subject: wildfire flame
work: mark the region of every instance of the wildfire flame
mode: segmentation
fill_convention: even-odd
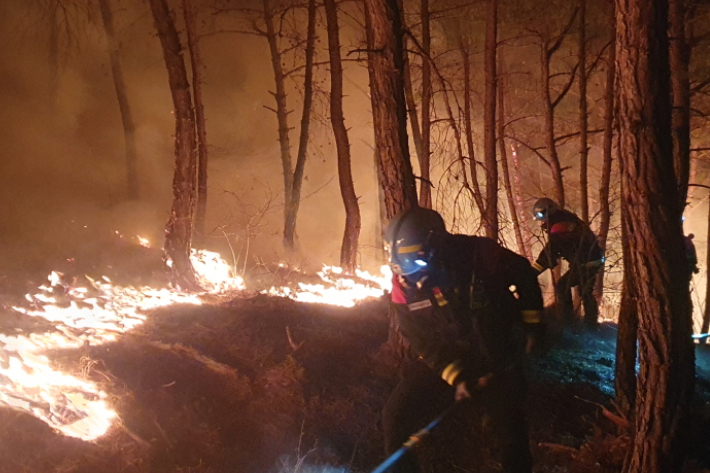
[[[117,419],[117,414],[107,402],[107,393],[85,376],[69,374],[55,369],[46,353],[54,350],[75,349],[89,345],[95,346],[115,340],[128,331],[144,323],[149,310],[174,304],[202,304],[201,294],[181,292],[169,288],[125,287],[114,285],[106,276],[96,280],[87,277],[88,287],[72,287],[62,282],[62,273],[52,272],[48,278],[48,284],[40,286],[36,294],[26,296],[28,307],[12,307],[15,312],[45,320],[52,330],[41,333],[0,334],[0,404],[28,412],[63,434],[87,440],[93,440],[105,434]],[[390,275],[385,268],[381,277],[374,276],[364,271],[357,271],[356,278],[343,276],[341,268],[325,266],[319,274],[324,284],[299,284],[297,291],[286,288],[272,288],[269,293],[293,298],[300,301],[316,302],[349,307],[364,299],[381,296],[390,286]],[[245,289],[244,282],[217,253],[193,250],[191,258],[200,285],[210,294],[222,294]],[[139,245],[149,246],[146,239],[138,237]]]

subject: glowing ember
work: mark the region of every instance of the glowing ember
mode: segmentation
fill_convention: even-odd
[[[136,237],[140,245],[144,247],[149,248],[151,247],[150,244],[149,240],[143,237],[139,236]]]

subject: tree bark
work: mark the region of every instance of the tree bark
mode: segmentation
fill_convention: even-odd
[[[288,204],[284,229],[284,245],[288,250],[293,250],[295,245],[295,232],[297,216],[300,205],[301,193],[307,155],[313,96],[313,76],[316,34],[316,19],[317,8],[315,0],[308,0],[308,20],[305,57],[303,104],[300,126],[299,144],[295,168],[293,172],[291,192],[291,196],[285,200]]]
[[[618,317],[615,374],[615,389],[616,401],[622,414],[629,419],[633,418],[636,394],[636,374],[638,323],[637,307],[630,278],[625,269],[623,279],[621,299]],[[626,234],[626,229],[622,224],[622,253],[627,254],[631,251],[628,245],[628,238]]]
[[[171,13],[168,8],[166,0],[149,0],[155,26],[159,37],[168,74],[176,121],[175,144],[175,168],[173,182],[173,203],[170,217],[166,226],[165,254],[170,264],[173,284],[183,290],[198,290],[199,288],[190,258],[196,178],[196,150],[195,122],[191,95],[179,37]]]
[[[620,156],[622,184],[622,222],[628,242],[624,262],[625,273],[638,317],[639,363],[634,424],[634,437],[623,469],[624,473],[676,473],[682,471],[683,451],[694,373],[693,347],[691,337],[691,316],[692,306],[684,273],[684,250],[678,182],[674,166],[670,95],[671,91],[668,44],[668,0],[616,0],[617,71],[619,75]]]
[[[690,163],[690,94],[689,69],[691,50],[686,37],[686,17],[685,0],[669,0],[669,49],[671,74],[672,102],[673,155],[679,193],[679,203],[684,209],[687,197]]]
[[[579,114],[580,140],[579,144],[580,162],[580,217],[582,221],[588,224],[589,220],[588,183],[588,138],[587,85],[586,46],[586,8],[587,0],[580,0],[579,15],[578,46],[579,80]]]
[[[110,0],[98,0],[106,39],[112,74],[115,89],[123,126],[126,163],[126,198],[136,200],[139,196],[137,165],[137,156],[135,136],[135,127],[130,108],[122,69],[119,57],[118,46],[115,39],[113,19],[113,15],[110,4]]]
[[[277,116],[279,141],[284,185],[284,223],[287,218],[288,212],[291,207],[291,200],[293,181],[292,161],[288,119],[289,112],[287,105],[285,86],[285,77],[282,65],[282,59],[278,44],[278,38],[274,21],[273,0],[262,0],[266,30],[266,38],[269,46],[271,63],[274,74],[276,92],[272,92],[276,102],[275,112]]]
[[[496,104],[497,96],[496,92],[497,82],[496,60],[497,48],[498,4],[497,0],[487,0],[484,64],[485,87],[484,94],[484,160],[486,164],[486,181],[485,226],[486,236],[497,241],[499,228],[498,219],[498,169],[496,151]]]
[[[404,209],[418,205],[417,194],[410,160],[406,124],[406,106],[404,94],[403,61],[403,35],[400,12],[396,0],[365,0],[368,41],[370,45],[368,56],[371,98],[378,169],[384,194],[385,214],[390,219]]]
[[[203,72],[204,66],[202,61],[197,32],[196,17],[193,9],[191,0],[182,0],[188,48],[191,63],[192,77],[192,87],[195,113],[197,146],[197,189],[195,221],[195,233],[201,237],[205,236],[205,225],[207,198],[208,158],[206,124],[202,94]]]
[[[357,264],[358,241],[361,227],[361,219],[357,196],[355,192],[351,166],[350,145],[347,131],[344,120],[342,103],[343,95],[343,75],[340,48],[337,8],[334,0],[324,0],[327,21],[328,43],[331,77],[330,111],[332,124],[337,150],[339,183],[346,214],[346,220],[344,234],[341,248],[340,265],[347,274],[354,274]]]

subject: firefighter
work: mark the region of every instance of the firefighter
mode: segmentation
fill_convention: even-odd
[[[542,295],[535,272],[526,259],[500,246],[493,239],[448,233],[441,215],[430,209],[415,207],[401,213],[391,220],[386,230],[385,243],[389,263],[394,273],[392,301],[401,332],[418,359],[404,370],[383,411],[383,422],[386,454],[392,454],[415,432],[426,425],[446,403],[473,395],[483,408],[496,435],[504,473],[531,473],[532,463],[524,405],[526,386],[522,360],[541,333],[540,317],[543,306]],[[415,453],[407,453],[392,471],[410,473],[419,471]]]
[[[573,322],[575,318],[571,289],[577,286],[584,310],[584,323],[589,328],[596,328],[598,324],[598,307],[594,292],[596,276],[604,263],[604,257],[596,236],[585,222],[573,213],[562,209],[550,198],[540,198],[534,205],[534,218],[546,233],[548,240],[532,267],[540,274],[546,270],[555,268],[561,258],[566,260],[570,269],[555,283],[555,291],[563,319],[569,323]]]
[[[697,265],[698,262],[696,249],[693,241],[694,237],[693,233],[684,236],[685,251],[686,263],[686,269],[688,284],[692,281],[693,274],[699,273],[699,269]]]

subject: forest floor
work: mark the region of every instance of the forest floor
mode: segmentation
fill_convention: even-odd
[[[106,434],[91,443],[62,435],[27,413],[0,406],[0,473],[207,472],[265,473],[270,472],[330,473],[369,472],[384,460],[380,412],[396,381],[401,362],[389,351],[386,297],[345,308],[296,302],[289,299],[245,291],[226,298],[208,298],[202,306],[176,305],[150,312],[145,323],[110,343],[50,353],[55,368],[91,379],[109,394],[109,401],[121,419]],[[604,325],[596,333],[565,331],[552,334],[547,354],[529,360],[527,372],[530,383],[527,406],[536,473],[591,472],[619,472],[630,438],[612,403],[615,332],[614,325]],[[438,426],[420,448],[426,472],[499,472],[489,432],[477,422],[462,424],[453,416]],[[686,473],[710,473],[710,351],[697,348],[698,396]],[[24,320],[9,309],[31,279],[2,273],[0,299],[0,333],[47,330]],[[135,262],[147,260],[141,252],[135,259],[122,257],[124,266],[143,273],[146,267],[137,268]]]

